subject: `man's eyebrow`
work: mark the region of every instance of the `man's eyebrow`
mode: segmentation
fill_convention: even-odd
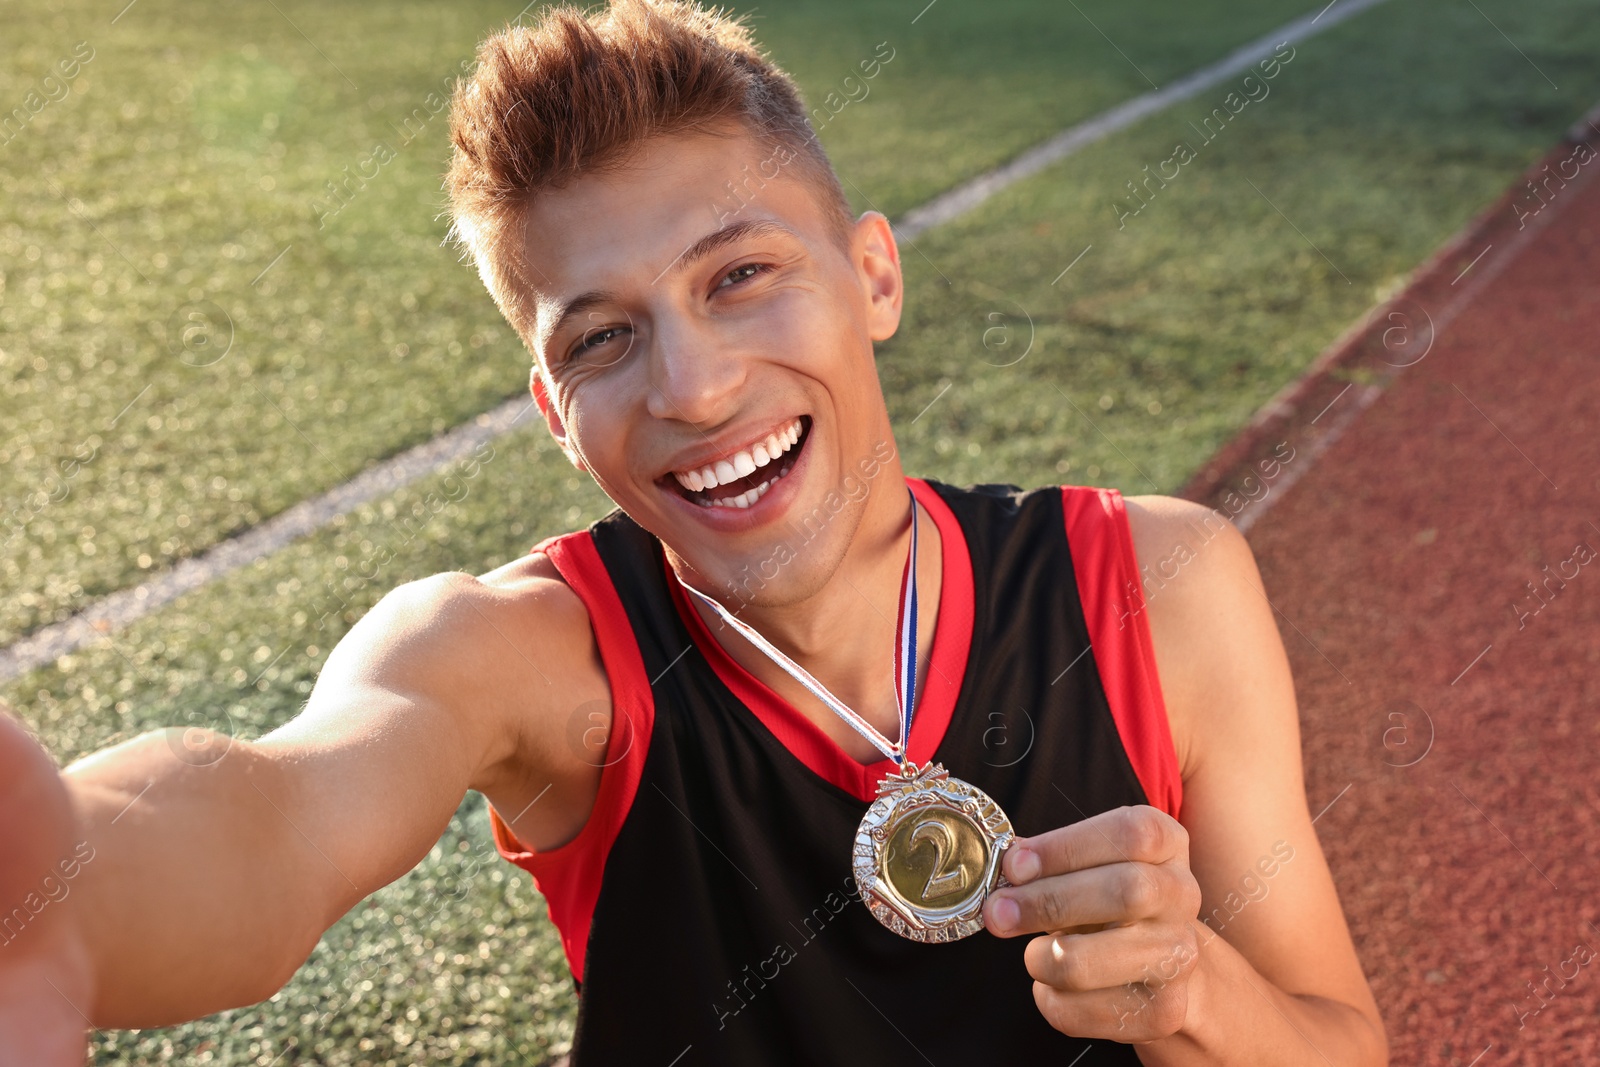
[[[616,301],[615,293],[605,290],[593,290],[584,293],[559,306],[559,311],[555,316],[553,326],[544,336],[544,342],[548,343],[559,335],[568,322],[600,305]]]
[[[652,281],[652,285],[674,269],[684,269],[709,256],[721,248],[741,240],[764,237],[784,237],[796,240],[802,240],[794,230],[772,219],[750,219],[731,223],[701,237],[687,247]],[[616,302],[615,294],[607,290],[592,290],[583,293],[564,303],[554,307],[553,325],[545,335],[546,342],[558,336],[571,320],[605,303]]]
[[[744,239],[764,237],[784,237],[800,241],[800,236],[788,227],[772,219],[749,219],[731,223],[703,236],[688,246],[651,281],[653,285],[674,269],[686,269],[723,247]]]

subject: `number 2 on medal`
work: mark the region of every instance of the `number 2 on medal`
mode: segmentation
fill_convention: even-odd
[[[936,855],[933,869],[922,893],[923,901],[952,889],[958,891],[966,888],[969,876],[965,867],[956,856],[957,845],[953,831],[939,819],[930,817],[923,820],[914,827],[909,838],[909,843],[913,847],[920,842],[927,841],[933,845]],[[952,869],[945,869],[951,860],[955,861]]]

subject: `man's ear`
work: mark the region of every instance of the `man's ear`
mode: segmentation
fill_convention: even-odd
[[[852,242],[852,257],[868,300],[868,335],[875,341],[887,340],[896,332],[901,316],[904,292],[898,248],[887,218],[879,212],[869,210],[855,223]]]
[[[569,443],[565,426],[558,413],[550,402],[546,386],[536,362],[530,369],[530,392],[553,437],[573,466],[580,471],[587,471],[584,463]]]

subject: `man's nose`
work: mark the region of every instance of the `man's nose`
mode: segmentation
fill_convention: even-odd
[[[748,355],[737,345],[700,324],[678,324],[657,329],[649,357],[650,377],[649,412],[657,418],[681,420],[699,426],[714,425],[724,421],[735,412],[748,367]]]

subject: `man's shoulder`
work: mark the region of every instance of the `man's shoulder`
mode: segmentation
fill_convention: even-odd
[[[1190,500],[1166,495],[1144,494],[1123,497],[1130,530],[1137,552],[1143,562],[1147,556],[1183,542],[1209,541],[1219,536],[1242,543],[1242,536],[1228,517],[1218,510]]]
[[[1187,779],[1203,755],[1202,746],[1219,731],[1201,728],[1200,716],[1211,717],[1215,710],[1210,699],[1224,677],[1236,676],[1248,662],[1281,653],[1281,645],[1243,641],[1242,634],[1258,632],[1263,612],[1270,630],[1271,614],[1251,549],[1240,530],[1220,511],[1191,501],[1159,494],[1125,497],[1126,511],[1158,674],[1183,777]]]
[[[594,646],[588,611],[545,553],[534,551],[479,575],[458,571],[442,572],[403,583],[390,591],[363,616],[339,644],[334,656],[373,680],[444,680],[445,686],[521,686],[540,679],[555,664],[568,664],[585,656]]]

